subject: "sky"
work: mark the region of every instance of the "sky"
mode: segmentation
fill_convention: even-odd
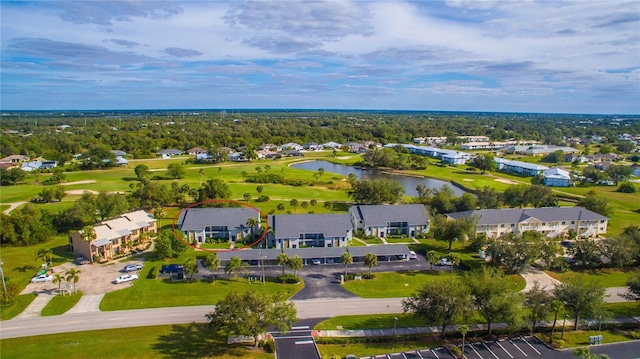
[[[76,1],[1,1],[0,6],[1,33],[0,110],[206,109],[346,109],[573,113],[640,114],[640,1],[532,1],[453,0],[439,1]]]

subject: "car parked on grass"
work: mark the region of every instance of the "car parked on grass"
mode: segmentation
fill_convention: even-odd
[[[41,274],[36,276],[31,279],[31,283],[45,282],[50,281],[52,280],[52,276],[48,274]]]
[[[167,265],[163,265],[161,268],[160,272],[163,273],[175,273],[184,272],[184,266],[176,264],[169,264]]]
[[[130,272],[142,270],[142,264],[129,264],[124,267],[124,272]]]
[[[119,284],[131,281],[138,279],[138,275],[136,274],[125,274],[116,278],[114,282],[115,284]]]

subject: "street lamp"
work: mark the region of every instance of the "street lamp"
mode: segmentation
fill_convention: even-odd
[[[6,286],[3,269],[2,270],[3,262],[4,261],[0,260],[0,274],[2,279],[3,291],[3,295],[5,302],[7,298],[7,291]]]
[[[262,283],[264,286],[265,282],[265,276],[264,261],[264,257],[262,253],[262,247],[260,250],[261,263],[262,271]]]
[[[395,349],[395,340],[396,326],[398,318],[399,317],[394,317],[393,335],[393,343],[392,350]]]
[[[565,314],[563,324],[561,336],[560,340],[561,339],[563,339],[563,336],[564,334],[566,321],[569,315],[567,314]]]

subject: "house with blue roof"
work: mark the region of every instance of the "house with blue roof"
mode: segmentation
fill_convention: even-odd
[[[354,227],[356,231],[362,232],[365,236],[386,237],[390,235],[400,235],[412,237],[428,232],[430,223],[428,213],[424,205],[420,204],[402,204],[398,205],[358,205],[352,206],[349,210],[349,214]]]
[[[543,173],[544,171],[549,169],[549,167],[541,165],[530,163],[518,161],[510,160],[502,158],[494,158],[497,165],[497,170],[517,175],[534,177]]]
[[[227,241],[238,241],[252,234],[257,234],[260,224],[260,217],[258,211],[251,208],[242,207],[240,208],[189,208],[181,212],[178,218],[177,225],[178,229],[183,232],[190,242],[204,242],[208,239],[221,239]],[[248,226],[251,218],[253,217],[254,225]]]
[[[606,233],[608,224],[608,218],[582,207],[547,207],[543,208],[523,208],[489,209],[466,211],[446,214],[449,219],[455,219],[472,217],[476,218],[476,234],[484,234],[491,238],[497,238],[509,233],[521,234],[527,231],[537,231],[548,237],[553,238],[560,236],[570,230],[574,230],[580,238],[594,237]]]
[[[553,168],[545,171],[544,170],[544,174],[543,183],[547,186],[569,187],[572,183],[570,174],[568,171],[558,168]]]
[[[268,248],[279,248],[283,249],[292,248],[319,247],[346,247],[348,242],[353,238],[353,227],[349,214],[277,214],[268,216],[269,232],[267,238]]]

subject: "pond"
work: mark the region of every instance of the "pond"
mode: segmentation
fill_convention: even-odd
[[[326,161],[309,161],[290,164],[291,167],[305,170],[316,171],[321,167],[327,172],[339,174],[346,176],[353,172],[360,180],[364,178],[372,180],[379,178],[386,178],[396,180],[404,187],[406,195],[416,197],[418,196],[416,188],[420,183],[430,188],[438,189],[445,185],[449,187],[459,196],[465,193],[461,188],[456,187],[445,181],[428,178],[423,178],[389,173],[385,173],[378,171],[362,169],[351,166],[336,164]]]

